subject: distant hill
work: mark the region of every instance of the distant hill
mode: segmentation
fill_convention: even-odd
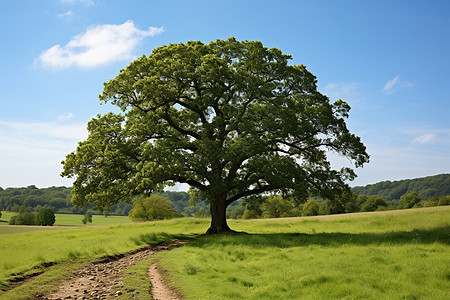
[[[379,196],[389,201],[398,200],[404,193],[415,192],[424,200],[434,197],[439,198],[450,194],[450,174],[441,174],[439,175],[431,176],[420,178],[395,181],[384,181],[374,184],[363,186],[365,187],[360,186],[352,188],[353,192],[357,194],[362,194],[370,196]]]
[[[92,210],[94,206],[91,202],[87,207],[82,208],[74,207],[71,202],[71,188],[62,186],[58,187],[38,188],[33,185],[27,187],[13,188],[8,188],[4,189],[0,187],[0,211],[17,211],[21,205],[36,211],[43,207],[49,207],[53,209],[55,213],[76,214],[85,214],[88,209]],[[189,195],[185,192],[165,192],[160,194],[171,201],[176,212],[187,216],[195,216],[204,217],[209,215],[209,208],[205,202],[199,201],[194,207],[189,204]],[[132,208],[132,203],[121,202],[110,207],[109,215],[127,215]]]

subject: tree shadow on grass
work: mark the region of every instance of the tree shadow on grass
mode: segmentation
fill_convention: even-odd
[[[414,244],[427,244],[438,243],[450,245],[450,225],[430,229],[406,231],[399,231],[375,233],[313,233],[309,234],[305,233],[280,233],[260,234],[209,236],[192,239],[186,246],[191,247],[203,247],[209,244],[221,245],[223,246],[236,244],[257,247],[275,247],[282,248],[308,246],[312,245],[331,246],[352,245],[365,246],[377,244],[389,244],[393,245]]]

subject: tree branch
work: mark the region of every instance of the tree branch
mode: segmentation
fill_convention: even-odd
[[[191,136],[198,140],[201,140],[201,136],[198,134],[192,131],[183,129],[176,124],[170,116],[168,111],[166,108],[165,113],[166,121],[167,121],[169,125],[177,131],[182,134]]]
[[[264,186],[259,187],[261,188],[257,188],[252,190],[248,190],[239,194],[233,196],[226,200],[227,204],[228,205],[237,200],[243,197],[260,194],[266,192],[278,189],[279,188],[274,186],[268,185]]]

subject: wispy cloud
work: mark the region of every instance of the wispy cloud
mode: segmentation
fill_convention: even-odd
[[[58,118],[59,121],[64,121],[72,119],[74,117],[72,113],[66,113],[59,115]]]
[[[412,142],[414,144],[426,144],[432,142],[436,139],[436,134],[434,133],[427,133],[422,135],[421,135],[418,137],[413,139]]]
[[[56,15],[60,18],[69,18],[73,16],[73,14],[72,10],[70,10],[64,13]]]
[[[396,92],[401,89],[406,88],[414,86],[413,85],[407,81],[401,80],[400,81],[400,77],[398,75],[393,78],[389,80],[388,80],[383,89],[382,92],[388,95],[390,95]]]
[[[148,30],[140,30],[135,27],[133,21],[128,21],[120,25],[114,25],[108,24],[91,27],[85,32],[74,37],[70,42],[63,46],[56,45],[48,49],[42,53],[35,63],[51,69],[58,70],[76,66],[86,68],[95,67],[108,64],[113,62],[130,59],[133,55],[133,51],[144,38],[149,36],[151,37],[161,33],[165,30],[161,27],[149,27]]]

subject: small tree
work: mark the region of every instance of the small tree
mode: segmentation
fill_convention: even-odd
[[[399,208],[411,208],[422,201],[421,197],[415,192],[411,192],[405,194],[400,197]]]
[[[446,195],[439,199],[438,205],[441,206],[450,205],[450,195]]]
[[[289,201],[281,196],[277,195],[273,195],[268,197],[267,197],[261,206],[263,212],[262,216],[265,218],[276,218],[293,216],[292,212],[295,206]]]
[[[362,204],[361,209],[361,211],[375,211],[382,208],[383,207],[387,207],[387,203],[383,198],[375,196],[370,196],[372,197],[368,197],[366,201]]]
[[[129,215],[130,218],[135,221],[149,221],[167,219],[173,218],[177,216],[177,213],[173,210],[171,202],[165,198],[157,195],[152,195],[149,197],[140,197],[136,198],[133,202],[133,209],[130,210]]]
[[[319,205],[317,201],[311,200],[309,200],[303,205],[302,210],[302,216],[315,216],[319,214]]]
[[[35,214],[30,212],[21,212],[16,216],[12,217],[9,224],[12,225],[35,225],[36,223]]]
[[[85,226],[86,224],[87,223],[92,223],[92,213],[89,211],[87,211],[82,220],[82,222]]]
[[[41,208],[37,214],[36,217],[36,223],[37,225],[46,226],[53,226],[55,222],[55,216],[53,210],[50,208]]]
[[[242,217],[245,211],[245,206],[241,204],[233,207],[231,211],[229,213],[229,217],[233,219],[243,218]]]

